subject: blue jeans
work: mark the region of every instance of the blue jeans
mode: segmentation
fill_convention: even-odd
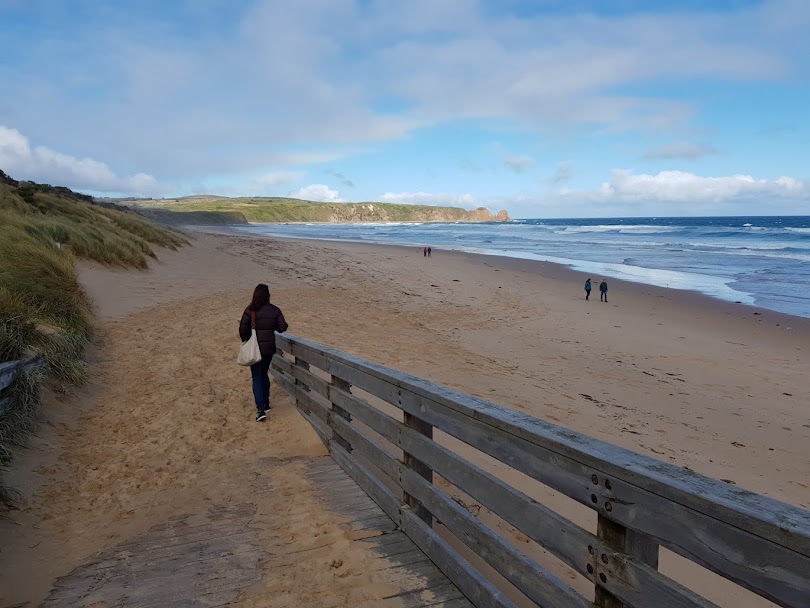
[[[260,362],[250,366],[252,378],[252,385],[255,402],[258,413],[263,413],[269,409],[270,389],[270,382],[268,373],[271,363],[272,355],[265,355]]]

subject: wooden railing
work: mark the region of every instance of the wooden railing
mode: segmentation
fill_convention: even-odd
[[[330,449],[332,456],[476,606],[514,606],[513,597],[474,564],[482,560],[538,606],[556,608],[595,605],[458,502],[444,488],[450,483],[593,583],[596,607],[707,607],[715,604],[657,570],[660,545],[783,607],[810,607],[810,512],[595,439],[570,430],[294,336],[277,335],[278,353],[270,369],[277,383],[296,399],[296,404]],[[595,535],[447,446],[454,442],[433,440],[435,428],[596,511]],[[390,406],[371,404],[377,398]],[[434,473],[443,481],[434,485]]]
[[[40,356],[31,356],[18,360],[0,363],[0,417],[4,414],[9,404],[9,398],[3,398],[3,393],[13,382],[18,375],[25,372],[42,366],[43,362]]]

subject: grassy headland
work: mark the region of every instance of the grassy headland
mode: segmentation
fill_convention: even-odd
[[[83,351],[92,335],[92,308],[78,281],[74,259],[83,258],[114,266],[147,268],[147,259],[157,257],[151,246],[175,248],[187,242],[180,234],[156,226],[133,212],[93,204],[90,197],[73,192],[66,188],[15,181],[0,170],[0,363],[14,360],[30,354],[39,354],[47,361],[44,370],[19,377],[3,395],[11,398],[8,407],[0,416],[0,466],[11,459],[13,445],[20,444],[34,423],[40,386],[50,378],[56,388],[63,390],[83,382],[86,374]]]
[[[509,221],[509,216],[504,210],[494,215],[484,208],[469,210],[463,208],[374,202],[356,203],[322,203],[289,198],[270,197],[266,198],[255,197],[231,198],[216,196],[194,196],[175,199],[127,199],[119,201],[134,207],[182,213],[203,212],[229,214],[235,218],[237,213],[252,223],[278,223],[301,222],[327,223],[382,222],[468,222]]]

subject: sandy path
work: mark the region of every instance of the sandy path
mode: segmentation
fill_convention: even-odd
[[[56,428],[42,440],[61,447],[22,457],[13,477],[32,498],[26,509],[0,525],[0,538],[12,540],[0,555],[0,588],[27,575],[40,595],[51,579],[92,552],[133,534],[184,505],[220,500],[225,487],[239,499],[239,476],[249,472],[256,454],[281,456],[319,453],[320,443],[291,408],[278,408],[266,428],[253,424],[247,377],[233,364],[236,321],[254,283],[265,280],[291,324],[291,332],[534,414],[600,438],[801,506],[810,507],[810,425],[808,421],[808,321],[711,301],[700,296],[612,281],[610,304],[583,300],[580,275],[550,265],[438,252],[427,261],[412,249],[310,242],[264,241],[232,236],[205,236],[183,252],[162,255],[163,263],[147,273],[127,273],[87,267],[82,276],[101,308],[103,339],[93,386],[82,395],[76,410],[55,409]],[[714,601],[743,603],[720,588]],[[60,424],[59,411],[66,420],[81,412],[77,424]],[[35,597],[14,592],[6,599]],[[357,580],[370,587],[380,581]]]

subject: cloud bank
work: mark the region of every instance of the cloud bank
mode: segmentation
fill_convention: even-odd
[[[591,195],[613,202],[653,201],[678,203],[723,202],[758,199],[764,201],[777,199],[794,200],[807,200],[810,193],[807,183],[791,177],[784,176],[773,180],[757,179],[749,175],[738,175],[718,177],[705,177],[682,171],[663,171],[654,175],[646,174],[636,174],[623,170],[614,170],[609,181],[603,183],[599,191]]]
[[[345,202],[341,196],[339,191],[335,190],[324,184],[311,184],[290,193],[289,197],[312,201],[325,202]]]
[[[164,191],[153,176],[143,173],[139,173],[126,177],[117,176],[105,163],[89,158],[80,159],[53,150],[44,146],[32,147],[27,137],[15,129],[0,125],[0,168],[17,179],[37,181],[66,186],[80,190],[119,194],[148,195],[158,194]]]

